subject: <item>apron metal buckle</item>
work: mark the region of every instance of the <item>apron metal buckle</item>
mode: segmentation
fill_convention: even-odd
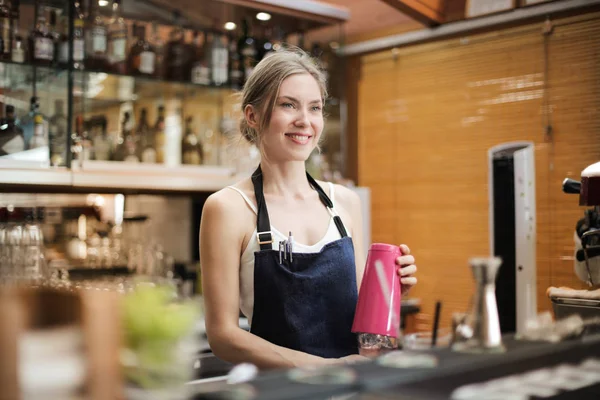
[[[273,237],[271,231],[266,231],[262,232],[257,232],[257,236],[258,244],[261,245],[265,244],[269,244],[273,243]],[[269,235],[264,238],[261,238],[261,235]]]

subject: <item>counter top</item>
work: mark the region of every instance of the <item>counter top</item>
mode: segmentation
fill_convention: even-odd
[[[587,399],[589,395],[598,396],[600,388],[600,334],[554,344],[543,342],[517,341],[511,336],[505,337],[506,353],[498,354],[470,354],[453,352],[449,349],[436,349],[425,351],[413,351],[408,353],[433,355],[437,361],[437,366],[430,368],[421,367],[399,368],[384,367],[372,361],[342,368],[355,377],[354,381],[348,383],[327,385],[295,382],[289,376],[289,371],[277,371],[262,373],[259,377],[244,385],[255,393],[257,399],[273,400],[278,399],[327,399],[332,396],[343,395],[355,399],[381,400],[407,396],[412,399],[434,399],[451,398],[451,394],[459,387],[509,376],[516,382],[526,382],[520,387],[533,387],[537,390],[554,390],[555,395],[547,397],[553,399]],[[573,378],[577,373],[576,366],[586,361],[590,372],[595,377],[585,382],[581,381],[569,388],[560,388],[559,380],[547,379],[536,385],[526,385],[527,373],[543,368],[550,377],[552,371],[566,371]],[[492,398],[472,391],[485,386],[469,386],[464,392],[471,390],[475,397],[460,397],[461,399]],[[537,399],[532,388],[531,394],[518,397],[524,399]],[[205,395],[194,395],[193,400],[216,398]],[[565,369],[564,364],[571,364],[571,369]],[[505,392],[506,397],[512,393]]]

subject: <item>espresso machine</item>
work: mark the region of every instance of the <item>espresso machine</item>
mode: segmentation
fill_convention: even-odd
[[[574,271],[577,277],[588,285],[588,290],[577,290],[566,288],[549,288],[548,295],[552,302],[556,319],[561,319],[573,314],[578,314],[584,317],[600,317],[600,161],[584,169],[581,174],[581,182],[568,178],[563,181],[563,191],[568,194],[579,194],[579,206],[592,207],[585,210],[583,218],[577,221],[574,236],[575,247],[574,262]]]

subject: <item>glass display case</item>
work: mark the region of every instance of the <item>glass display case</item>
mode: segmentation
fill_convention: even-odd
[[[138,191],[216,191],[258,164],[259,152],[240,136],[238,126],[240,115],[237,93],[258,61],[288,44],[301,47],[315,56],[330,76],[341,79],[334,49],[341,41],[336,33],[327,35],[324,43],[310,42],[309,33],[317,29],[336,26],[349,17],[347,11],[309,1],[298,1],[284,7],[275,1],[237,1],[211,0],[200,3],[183,0],[38,0],[34,1],[0,0],[0,100],[2,109],[0,131],[0,183],[18,186],[39,184],[92,189],[134,189]],[[339,169],[341,151],[340,84],[331,80],[332,101],[327,105],[329,139],[321,152],[309,161],[316,176]]]

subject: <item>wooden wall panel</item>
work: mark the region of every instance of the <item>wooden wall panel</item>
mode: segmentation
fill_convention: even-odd
[[[577,205],[577,198],[563,195],[559,186],[566,175],[576,178],[584,167],[600,158],[600,103],[600,67],[599,62],[600,15],[588,15],[585,22],[579,17],[557,21],[554,34],[548,38],[549,59],[548,92],[544,91],[544,40],[540,23],[496,32],[424,44],[363,56],[358,101],[358,173],[359,185],[372,187],[373,241],[409,244],[417,258],[419,283],[411,295],[423,299],[423,321],[430,321],[436,299],[443,301],[442,327],[449,324],[451,312],[466,311],[473,287],[468,261],[469,257],[489,254],[487,149],[501,143],[526,139],[535,143],[537,210],[538,214],[537,273],[538,309],[551,309],[545,291],[549,285],[567,285],[581,287],[573,272],[573,230],[583,211]],[[545,92],[551,105],[554,134],[552,142],[546,139],[544,127]]]

